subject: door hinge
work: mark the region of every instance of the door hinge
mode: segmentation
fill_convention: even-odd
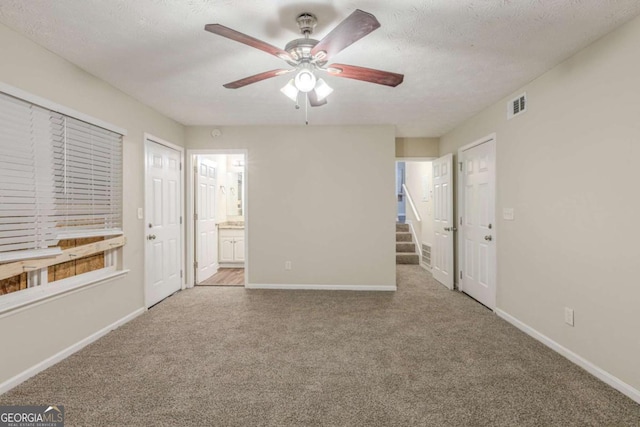
[[[182,171],[182,162],[180,162],[179,166],[179,170]]]
[[[180,216],[180,223],[182,226],[183,222],[183,218],[184,217]]]
[[[198,213],[194,213],[194,220],[198,220]]]
[[[462,227],[463,223],[463,219],[464,218],[460,217],[459,222],[459,223]]]
[[[194,268],[197,269],[198,267],[198,263],[196,260],[194,263]]]
[[[460,278],[462,281],[463,277],[463,273],[461,269],[460,271]]]
[[[196,174],[197,176],[197,172],[198,170],[197,165],[195,165],[193,169],[195,175]]]
[[[461,162],[459,162],[459,169],[461,173],[463,170],[463,163]]]
[[[183,270],[180,270],[180,278],[183,278]]]

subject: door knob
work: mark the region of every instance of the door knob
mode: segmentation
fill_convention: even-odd
[[[491,235],[487,235],[483,237],[485,238],[484,239],[487,241],[492,241],[492,237]]]
[[[156,239],[156,235],[148,235],[147,238],[147,240],[154,240]]]
[[[446,231],[450,231],[453,229],[450,227],[445,227],[444,230]]]

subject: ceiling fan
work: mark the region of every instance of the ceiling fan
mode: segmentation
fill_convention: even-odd
[[[380,24],[374,15],[357,9],[320,41],[310,38],[318,19],[314,15],[306,12],[299,15],[296,20],[303,38],[293,40],[286,45],[284,50],[219,24],[207,24],[205,30],[266,52],[285,60],[292,68],[271,70],[222,85],[227,88],[236,89],[267,79],[297,71],[295,78],[291,79],[280,91],[297,103],[299,92],[306,94],[310,105],[314,107],[325,105],[327,96],[334,90],[321,78],[317,78],[315,72],[325,72],[333,76],[347,78],[394,87],[403,82],[404,75],[374,69],[335,63],[327,65],[330,59],[347,47],[380,27]]]

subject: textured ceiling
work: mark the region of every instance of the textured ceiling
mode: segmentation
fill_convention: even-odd
[[[273,0],[1,0],[0,21],[50,50],[168,116],[186,125],[227,125],[300,124],[304,123],[304,108],[296,111],[292,102],[278,91],[289,77],[283,76],[235,90],[222,88],[223,83],[287,65],[276,57],[204,31],[204,24],[219,23],[281,47],[299,36],[294,18],[301,12],[315,12],[319,22],[313,37],[319,39],[357,8],[374,14],[382,24],[381,28],[339,53],[333,61],[406,74],[404,83],[395,88],[328,76],[326,80],[335,90],[326,106],[309,110],[311,124],[396,124],[399,136],[439,136],[464,120],[540,75],[583,47],[640,13],[640,1],[632,0],[400,0],[386,2],[369,0],[315,0],[307,1]]]

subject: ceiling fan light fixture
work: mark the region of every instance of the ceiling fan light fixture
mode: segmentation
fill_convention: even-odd
[[[309,70],[305,68],[300,71],[296,76],[294,82],[297,89],[302,92],[307,93],[311,91],[315,88],[316,84],[316,78],[314,74]]]
[[[322,101],[323,100],[333,92],[333,90],[321,77],[317,82],[315,89],[315,93],[318,101]]]
[[[293,79],[291,79],[285,86],[280,89],[282,93],[292,100],[292,101],[297,102],[298,95],[299,91],[295,84]]]
[[[310,106],[317,107],[328,104],[326,99],[334,90],[315,75],[315,71],[324,71],[333,76],[393,87],[402,83],[405,75],[380,70],[344,64],[332,64],[325,68],[330,59],[355,42],[361,39],[380,27],[380,22],[370,13],[357,9],[342,21],[320,40],[316,40],[310,37],[317,22],[316,16],[307,12],[298,15],[296,21],[303,37],[292,40],[282,49],[255,38],[219,24],[206,24],[204,30],[273,55],[285,61],[291,68],[270,70],[222,85],[226,88],[235,89],[289,73],[297,73],[294,77],[280,91],[296,103],[296,108],[299,108],[298,102],[299,94],[303,92]]]

